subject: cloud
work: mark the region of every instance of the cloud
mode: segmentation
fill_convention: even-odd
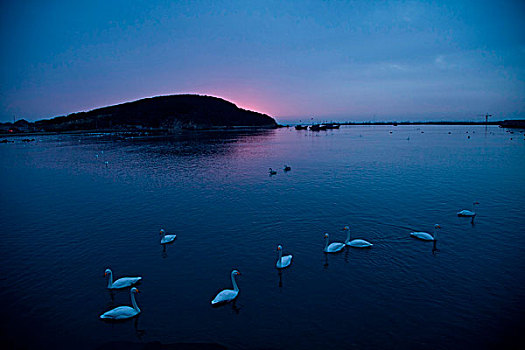
[[[453,63],[452,63],[443,55],[439,55],[435,58],[434,62],[437,67],[444,70],[453,69],[457,67],[457,64]]]

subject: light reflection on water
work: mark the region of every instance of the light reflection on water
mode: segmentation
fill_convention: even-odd
[[[316,133],[289,129],[269,130],[255,133],[233,132],[184,133],[174,137],[124,138],[78,135],[36,137],[37,143],[0,144],[2,192],[0,204],[2,241],[0,296],[3,307],[2,328],[6,339],[23,343],[92,348],[110,340],[178,342],[218,342],[232,348],[321,348],[325,346],[383,348],[429,347],[445,349],[494,344],[512,335],[523,325],[524,305],[524,206],[525,142],[514,134],[513,141],[503,128],[471,126],[371,127],[363,126]],[[129,304],[129,291],[114,292],[114,300],[105,288],[104,271],[109,265],[117,276],[143,275],[137,300],[142,312],[138,321],[112,325],[98,321],[99,314],[116,305]],[[329,232],[331,241],[344,241],[343,225],[350,225],[354,237],[374,242],[372,250],[349,249],[337,255],[323,255],[323,232]],[[233,267],[243,272],[237,280],[241,291],[237,303],[216,309],[208,304],[218,290],[230,287],[229,275]],[[442,226],[436,252],[431,242],[418,242],[407,235],[413,230],[432,232],[435,222]],[[277,243],[295,256],[291,267],[280,274],[274,268]],[[474,199],[480,202],[475,224],[454,214],[461,209],[470,209]],[[159,244],[159,228],[178,234],[177,241],[163,249]],[[287,163],[293,170],[285,174],[281,168]],[[268,176],[269,168],[278,169],[278,175]]]

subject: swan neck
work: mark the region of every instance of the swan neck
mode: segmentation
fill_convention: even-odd
[[[280,249],[278,255],[278,261],[281,261],[282,257],[282,249]]]
[[[437,232],[438,232],[437,228],[434,228],[434,237],[433,235],[434,240],[437,240]]]
[[[134,310],[137,310],[135,311],[139,312],[141,311],[138,306],[135,299],[134,292],[130,292],[131,294],[131,300]]]
[[[232,272],[231,278],[234,290],[237,291],[239,291],[239,289],[235,280],[235,276]]]
[[[347,237],[345,241],[345,245],[346,244],[350,241],[351,237],[351,235],[350,230],[347,230]]]
[[[108,284],[108,288],[111,288],[113,284],[113,280],[112,271],[110,271],[109,274]]]
[[[325,246],[325,252],[327,250],[329,241],[327,240],[330,238],[326,237],[325,238],[325,243],[326,241]]]

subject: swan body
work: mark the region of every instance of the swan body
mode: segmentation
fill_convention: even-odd
[[[281,269],[288,267],[291,263],[292,259],[292,255],[290,255],[282,256],[282,247],[280,244],[277,249],[279,253],[279,257],[276,263],[276,268]]]
[[[437,241],[437,229],[442,227],[439,226],[441,225],[436,224],[435,226],[434,224],[434,235],[432,235],[426,232],[411,232],[410,235],[415,238],[426,241]]]
[[[278,173],[275,171],[271,168],[269,168],[269,175],[275,175]]]
[[[433,241],[434,239],[434,238],[431,234],[424,232],[411,232],[410,235],[416,238],[427,241]]]
[[[373,244],[365,240],[361,239],[357,239],[351,240],[351,236],[349,226],[344,226],[343,230],[347,231],[347,237],[345,241],[345,244],[351,247],[358,248],[370,248],[374,245]]]
[[[170,243],[174,241],[176,237],[176,235],[166,235],[166,233],[164,229],[162,229],[160,230],[161,240],[160,244],[165,244]]]
[[[351,247],[358,248],[369,248],[373,246],[373,244],[365,240],[361,239],[355,239],[345,244]]]
[[[230,302],[234,300],[238,295],[239,291],[239,289],[236,283],[235,278],[236,275],[240,275],[240,272],[236,270],[233,270],[231,274],[231,279],[234,290],[228,289],[223,290],[216,295],[216,296],[211,302],[212,305],[216,305],[218,304]]]
[[[107,288],[110,289],[119,289],[129,287],[135,284],[140,281],[143,277],[123,277],[113,282],[113,277],[112,272],[109,268],[105,270],[105,276],[109,275],[108,285]]]
[[[476,205],[480,203],[478,202],[474,202],[473,204],[472,211],[468,210],[462,210],[457,213],[458,216],[463,217],[475,217],[476,215],[475,210],[474,212],[475,206]]]
[[[336,242],[329,244],[329,236],[326,232],[324,237],[326,242],[324,250],[325,253],[336,253],[341,251],[345,246],[345,244],[344,243]]]
[[[285,165],[283,169],[285,172],[290,171],[291,171],[291,167],[287,165]]]
[[[101,319],[114,320],[119,320],[128,319],[137,315],[142,311],[138,307],[135,300],[134,294],[139,292],[137,288],[133,287],[130,292],[131,300],[133,307],[127,306],[120,306],[108,311],[104,313],[100,316]]]

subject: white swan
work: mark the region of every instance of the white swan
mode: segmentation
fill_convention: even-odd
[[[288,267],[291,263],[292,259],[292,255],[282,256],[282,246],[280,245],[278,245],[277,249],[279,253],[279,257],[276,263],[276,267],[279,269],[282,269]]]
[[[473,204],[472,211],[468,210],[462,210],[456,214],[459,216],[462,217],[472,217],[476,216],[476,214],[474,210],[476,205],[480,203],[476,201],[477,202],[473,202]]]
[[[410,234],[411,236],[422,240],[429,241],[437,241],[437,229],[439,229],[442,227],[438,224],[435,224],[434,227],[434,235],[424,232],[411,232]]]
[[[120,306],[108,311],[104,313],[100,316],[101,319],[118,320],[126,319],[131,318],[139,314],[142,311],[138,307],[135,300],[134,294],[139,292],[137,288],[134,287],[130,289],[131,300],[133,307],[127,306]]]
[[[351,240],[351,235],[350,230],[348,226],[344,226],[343,230],[347,231],[347,237],[345,241],[345,244],[351,247],[358,248],[369,248],[373,246],[373,244],[365,240],[361,239],[357,239]]]
[[[233,286],[234,290],[228,289],[223,290],[217,294],[215,298],[211,301],[211,304],[214,305],[221,303],[224,303],[232,301],[238,296],[239,290],[235,280],[235,276],[241,274],[238,270],[233,270],[231,274],[231,279]]]
[[[342,250],[345,246],[345,244],[344,243],[336,242],[329,244],[329,237],[328,233],[325,233],[324,237],[326,242],[324,249],[324,252],[327,253],[336,253]]]
[[[166,235],[166,233],[164,229],[162,229],[160,230],[161,240],[160,244],[165,244],[170,243],[174,241],[176,237],[176,235]]]
[[[143,277],[123,277],[113,282],[113,276],[112,272],[109,268],[105,270],[105,276],[109,275],[108,285],[107,288],[110,289],[119,289],[129,287],[140,281]]]

